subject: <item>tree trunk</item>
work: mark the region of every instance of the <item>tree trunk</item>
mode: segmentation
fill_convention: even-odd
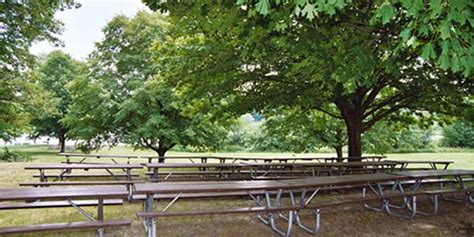
[[[354,161],[361,161],[360,157],[362,156],[362,145],[361,141],[362,127],[361,123],[355,122],[355,124],[350,125],[352,126],[347,126],[348,140],[348,157],[358,158],[360,159],[354,159]]]
[[[65,151],[65,146],[66,138],[64,134],[60,134],[58,137],[59,141],[60,153],[66,152]]]
[[[335,148],[337,156],[337,160],[338,162],[342,162],[343,155],[342,146],[337,146],[333,147]]]
[[[159,159],[158,160],[159,163],[164,163],[165,161],[165,154],[167,151],[167,149],[157,149],[156,151],[158,154]]]

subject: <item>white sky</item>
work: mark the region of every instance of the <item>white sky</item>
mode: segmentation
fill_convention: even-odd
[[[131,17],[140,10],[149,10],[140,0],[75,0],[83,5],[77,9],[75,8],[57,12],[55,17],[64,23],[64,31],[61,37],[65,44],[65,48],[61,47],[56,48],[47,42],[40,42],[33,44],[29,51],[36,55],[46,53],[56,49],[59,49],[69,54],[76,59],[85,59],[90,52],[94,49],[94,43],[99,41],[103,38],[102,29],[115,15],[122,14]]]

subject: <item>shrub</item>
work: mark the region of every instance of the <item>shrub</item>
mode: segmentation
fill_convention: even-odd
[[[9,148],[5,147],[4,147],[3,151],[0,151],[0,162],[19,162],[30,161],[32,160],[31,156],[25,153],[19,152],[17,151],[13,152],[7,149]]]
[[[457,122],[449,126],[443,128],[443,138],[441,142],[441,146],[449,147],[474,148],[474,124],[469,122],[463,121],[457,121]]]

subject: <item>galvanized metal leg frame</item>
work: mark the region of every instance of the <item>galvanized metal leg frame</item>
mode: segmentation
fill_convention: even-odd
[[[315,222],[314,227],[310,227],[304,224],[300,215],[301,211],[302,210],[298,210],[294,211],[294,223],[303,230],[307,232],[312,234],[316,234],[320,229],[320,209],[315,209],[317,210],[313,210],[313,214]],[[306,199],[307,189],[302,190],[300,198],[299,203],[297,203],[294,193],[290,189],[289,193],[292,205],[302,205],[300,206],[308,205],[313,199],[317,194],[319,192],[320,188],[318,188],[307,198]]]
[[[155,237],[157,236],[156,219],[154,218],[145,218],[144,222],[143,223],[148,237]],[[153,210],[154,199],[153,194],[147,194],[146,199],[144,203],[144,210],[147,212],[152,212]],[[181,197],[182,193],[179,193],[179,194],[175,196],[173,200],[164,207],[161,212],[165,212]]]
[[[410,219],[414,218],[417,212],[416,207],[416,196],[409,197],[405,196],[403,199],[403,205],[398,205],[390,204],[389,199],[383,199],[381,207],[374,207],[369,205],[365,203],[364,207],[370,210],[381,212],[384,211],[388,214],[397,217],[406,219]],[[374,184],[368,184],[369,189],[377,196],[385,196],[384,185],[380,183]],[[403,194],[405,192],[402,186],[399,181],[395,181],[387,194],[393,194],[397,192],[397,191]],[[399,214],[392,211],[391,208],[399,209],[403,209],[407,208],[409,211],[408,215]],[[367,197],[367,188],[363,187],[363,197]],[[419,187],[419,183],[415,182],[414,187],[414,192]]]
[[[98,207],[97,219],[95,218],[90,214],[79,206],[74,203],[74,202],[70,200],[66,200],[66,202],[67,202],[72,206],[80,213],[85,216],[85,217],[91,221],[95,222],[104,220],[104,214],[103,210],[104,206],[104,201],[103,197],[99,197],[98,200],[98,204],[97,209]],[[99,237],[103,237],[104,235],[104,228],[100,228],[97,230],[97,234]]]
[[[442,199],[447,201],[458,202],[468,202],[472,204],[474,204],[474,199],[471,192],[467,192],[466,190],[465,194],[464,198],[455,197],[455,195],[454,194],[450,194],[451,197],[449,197],[443,196]],[[462,177],[460,176],[454,176],[454,180],[455,178],[456,182],[452,184],[452,186],[459,185],[462,191],[467,189]]]
[[[278,228],[275,220],[275,216],[280,215],[273,212],[268,212],[266,217],[262,216],[261,212],[257,214],[258,219],[264,224],[270,226],[272,230],[273,230],[278,234],[282,236],[290,236],[291,234],[293,223],[294,211],[290,210],[288,213],[288,218],[284,220],[286,220],[288,224],[286,230],[281,230],[283,229]],[[270,208],[281,207],[281,198],[284,190],[279,189],[274,199],[274,204],[272,205],[271,195],[269,191],[265,191],[264,198],[265,196],[265,207]],[[249,194],[251,198],[255,201],[257,206],[262,207],[262,196],[258,194],[255,198],[253,195]]]

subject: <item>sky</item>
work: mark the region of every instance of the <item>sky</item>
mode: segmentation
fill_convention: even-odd
[[[69,54],[78,60],[85,59],[90,52],[94,49],[94,43],[99,41],[103,38],[102,29],[114,16],[121,14],[132,17],[140,10],[149,10],[140,0],[75,0],[82,5],[79,9],[67,9],[56,13],[55,17],[64,23],[64,31],[60,38],[65,42],[65,47],[54,47],[46,41],[34,43],[30,49],[34,55],[45,54],[54,50],[59,49]]]

